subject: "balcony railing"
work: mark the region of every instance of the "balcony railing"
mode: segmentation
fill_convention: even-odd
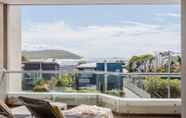
[[[67,92],[74,93],[104,93],[116,96],[130,98],[180,98],[181,84],[181,78],[180,73],[127,73],[115,72],[93,71],[76,71],[68,73],[61,71],[5,71],[1,77],[8,78],[13,78],[22,79],[22,91],[49,92],[60,92],[69,93]]]
[[[161,116],[168,117],[180,117],[181,111],[180,87],[180,73],[129,73],[107,72],[108,73],[97,71],[79,71],[68,73],[60,71],[5,71],[0,74],[0,77],[4,79],[9,79],[10,82],[12,78],[16,83],[15,79],[22,79],[22,83],[23,91],[8,91],[7,95],[11,103],[13,99],[13,102],[19,96],[24,96],[43,99],[48,99],[59,102],[64,102],[70,106],[76,106],[82,104],[96,105],[106,107],[111,109],[115,113],[122,116],[123,118],[123,114],[131,115],[140,114],[145,115],[143,114],[149,115],[154,117],[154,114]],[[69,81],[74,84],[69,85],[66,83],[55,83],[54,80],[58,79],[64,82],[69,79],[68,76],[70,75],[72,80],[74,80],[82,74],[93,74],[96,79],[96,84],[92,85],[80,85],[77,87],[75,81]],[[116,86],[111,86],[111,88],[116,88],[111,91],[109,82],[114,83],[111,79],[115,80],[120,79],[123,81],[118,81]],[[47,91],[40,92],[44,89],[43,88],[43,82],[49,84]],[[168,98],[168,92],[170,92],[170,98]],[[84,77],[93,77],[91,76],[81,76]],[[88,81],[80,81],[85,83]],[[34,85],[30,87],[26,85]],[[106,91],[105,86],[108,86]],[[27,86],[29,88],[23,88]],[[177,97],[179,99],[173,99]],[[106,82],[103,80],[107,79]],[[39,86],[38,88],[35,86]]]

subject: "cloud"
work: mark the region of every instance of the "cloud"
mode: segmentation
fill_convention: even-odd
[[[181,14],[179,13],[160,13],[156,14],[156,16],[160,16],[169,17],[181,17]]]
[[[170,26],[162,26],[150,24],[146,24],[135,22],[124,22],[119,25],[108,25],[100,26],[98,25],[80,26],[73,27],[69,24],[64,23],[62,20],[58,22],[48,23],[39,23],[41,24],[32,23],[29,27],[25,28],[22,34],[23,40],[23,44],[22,46],[23,50],[31,50],[54,49],[62,49],[74,52],[84,57],[92,58],[115,57],[129,57],[141,53],[152,52],[150,51],[167,50],[180,51],[180,32],[171,30]]]

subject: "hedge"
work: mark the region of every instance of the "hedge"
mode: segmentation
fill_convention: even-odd
[[[154,98],[167,98],[168,96],[168,85],[170,85],[170,97],[173,98],[180,98],[181,94],[181,81],[177,79],[172,79],[172,78],[169,80],[165,78],[155,77],[149,77],[145,79],[144,83],[144,87],[147,92],[150,93],[151,97]]]

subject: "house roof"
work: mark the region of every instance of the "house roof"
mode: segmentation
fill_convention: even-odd
[[[82,64],[76,67],[80,69],[81,68],[96,68],[96,63],[85,63],[87,64]]]

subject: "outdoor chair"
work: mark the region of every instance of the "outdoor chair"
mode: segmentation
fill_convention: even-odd
[[[63,115],[63,114],[60,109],[56,106],[52,106],[49,101],[37,99],[24,97],[19,97],[19,98],[28,109],[35,118],[64,118]]]
[[[14,117],[10,109],[9,108],[4,102],[0,101],[0,118],[14,118]]]
[[[59,109],[59,107],[51,105],[49,101],[42,100],[38,99],[23,97],[19,97],[19,98],[28,109],[35,118],[113,118],[113,115],[111,110],[107,108],[98,107],[96,106],[84,105],[80,105],[69,110],[61,111],[61,109]]]
[[[0,101],[0,118],[14,118],[13,114],[12,114],[10,109],[9,108],[4,102]],[[2,82],[4,78],[4,74],[6,74],[3,72],[7,71],[3,68],[0,68],[0,84],[4,83]]]

